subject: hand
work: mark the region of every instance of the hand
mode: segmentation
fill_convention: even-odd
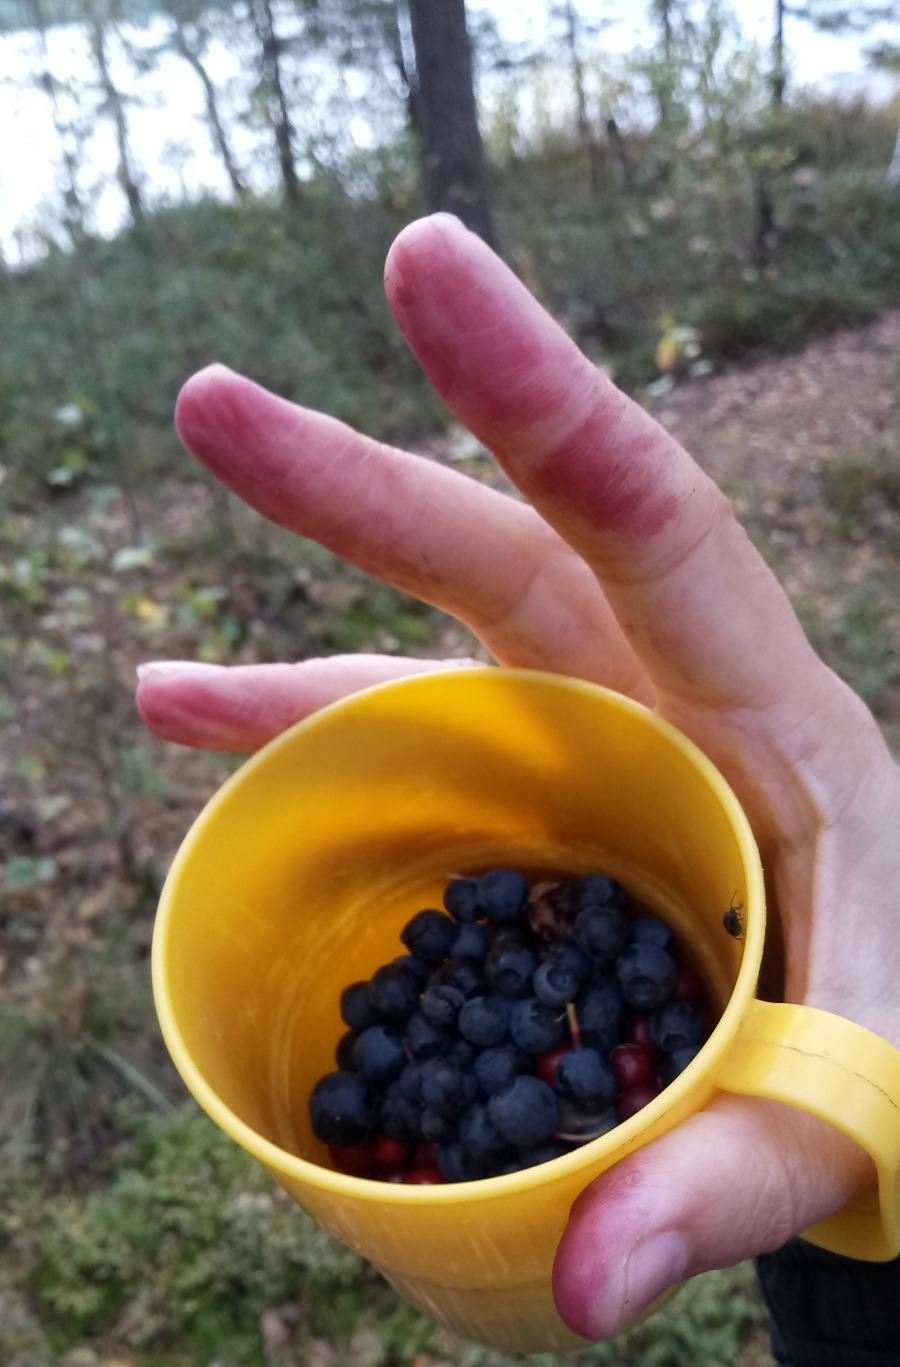
[[[845,1015],[900,1046],[900,939],[895,908],[900,888],[900,776],[866,707],[812,652],[782,590],[733,517],[724,496],[675,442],[592,366],[497,258],[453,219],[438,217],[412,224],[396,240],[385,267],[388,298],[402,332],[449,409],[489,448],[529,503],[518,503],[442,467],[373,442],[327,416],[300,409],[217,366],[192,378],[180,396],[176,421],[183,442],[215,475],[256,509],[402,590],[464,620],[500,663],[565,672],[602,683],[649,703],[699,744],[731,782],[753,825],[785,941],[785,997]],[[868,1158],[845,1137],[786,1105],[723,1094],[701,1113],[604,1174],[577,1201],[556,1258],[555,1291],[560,1312],[572,1327],[589,1338],[608,1338],[673,1281],[768,1250],[842,1206],[873,1176]],[[261,667],[149,666],[138,689],[138,705],[149,726],[171,740],[223,749],[251,749],[322,704],[372,682],[432,666],[428,662],[361,656]]]

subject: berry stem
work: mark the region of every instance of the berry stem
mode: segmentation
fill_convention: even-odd
[[[581,1047],[581,1034],[578,1022],[574,1003],[567,1003],[566,1009],[573,1046],[577,1049]]]

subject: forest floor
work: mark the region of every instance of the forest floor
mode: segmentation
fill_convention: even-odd
[[[0,635],[0,869],[0,1006],[8,1022],[21,1019],[30,1059],[17,1097],[2,1099],[3,1119],[25,1118],[41,1149],[41,1191],[91,1192],[114,1180],[123,1124],[116,1109],[133,1081],[149,1104],[181,1105],[183,1093],[163,1054],[149,1000],[147,960],[155,899],[169,862],[195,813],[238,761],[166,746],[145,733],[132,707],[134,668],[141,659],[192,656],[226,662],[297,657],[336,650],[397,650],[425,655],[470,653],[473,642],[454,622],[382,589],[323,552],[264,524],[186,465],[151,488],[118,484],[49,491],[44,504],[0,519],[5,614]],[[895,750],[900,741],[900,311],[815,342],[801,352],[680,384],[651,405],[654,412],[730,496],[741,520],[784,584],[816,649],[869,701]],[[73,1310],[63,1268],[20,1208],[0,1226],[0,1321],[0,1361],[20,1365],[145,1363],[139,1308],[110,1324]],[[495,466],[457,429],[430,441],[426,454],[502,487]],[[271,1306],[261,1362],[291,1364],[294,1319]],[[759,1367],[769,1362],[759,1313],[745,1323],[738,1363]],[[417,1354],[382,1359],[430,1367],[461,1359],[452,1344],[437,1340]],[[316,1361],[362,1361],[345,1340],[336,1346],[319,1334]],[[196,1359],[156,1347],[151,1362],[174,1367]],[[62,1074],[79,1087],[60,1088]]]

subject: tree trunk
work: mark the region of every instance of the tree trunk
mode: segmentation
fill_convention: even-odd
[[[773,45],[773,68],[771,81],[772,87],[772,105],[776,110],[782,107],[784,98],[785,80],[784,58],[785,54],[784,43],[784,23],[785,11],[784,0],[775,0],[775,29]]]
[[[104,97],[104,104],[114,123],[118,155],[117,177],[127,200],[133,224],[139,228],[143,223],[143,208],[141,195],[133,172],[123,97],[113,82],[109,66],[106,38],[102,22],[93,4],[89,4],[88,12],[91,46]]]
[[[384,19],[384,33],[394,66],[401,80],[405,94],[405,101],[409,126],[415,137],[423,142],[423,132],[421,119],[419,114],[415,74],[410,72],[404,52],[397,9],[396,6],[390,6]]]
[[[663,129],[667,129],[672,122],[673,73],[674,37],[672,8],[673,0],[653,0],[653,11],[659,22],[662,42],[662,65],[663,69],[658,78],[658,88],[656,94],[659,111],[659,123]]]
[[[581,55],[578,14],[574,0],[565,0],[563,11],[566,27],[566,42],[569,52],[576,105],[576,123],[579,142],[587,155],[591,187],[594,193],[598,193],[600,188],[599,148],[593,134],[588,114],[584,80],[584,66]]]
[[[78,172],[79,164],[76,152],[72,147],[71,129],[65,122],[57,97],[57,83],[50,70],[46,20],[40,0],[31,0],[30,7],[35,26],[39,35],[45,68],[40,77],[40,84],[50,103],[52,121],[62,150],[66,181],[63,193],[65,227],[73,247],[77,249],[84,237],[85,229],[84,208],[78,186]]]
[[[198,51],[188,43],[182,24],[174,18],[173,44],[177,53],[187,61],[199,78],[203,87],[207,113],[215,142],[221,156],[236,198],[243,198],[246,194],[246,188],[240,178],[227,135],[219,115],[215,88]]]
[[[271,0],[262,0],[254,9],[254,23],[260,46],[262,75],[268,89],[268,108],[275,139],[285,198],[290,207],[298,207],[301,196],[294,156],[294,134],[281,72],[281,42],[275,31]]]
[[[620,165],[624,185],[628,191],[632,189],[634,180],[630,157],[622,134],[614,117],[610,116],[606,121],[606,131],[608,143],[613,155]]]
[[[900,130],[898,130],[898,134],[891,162],[888,170],[886,179],[889,186],[895,189],[900,188]]]
[[[422,129],[426,196],[430,211],[452,212],[491,245],[493,241],[486,165],[477,120],[471,48],[467,31],[464,0],[408,0],[416,62],[416,106]]]

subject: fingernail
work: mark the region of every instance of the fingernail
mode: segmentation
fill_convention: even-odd
[[[211,663],[195,661],[152,661],[137,665],[137,678],[142,681],[153,676],[168,678],[188,678],[206,676],[212,673],[223,671],[224,666]]]
[[[663,1292],[684,1277],[688,1261],[687,1247],[683,1236],[675,1231],[653,1235],[640,1241],[631,1252],[625,1268],[624,1283],[623,1323],[638,1314]]]

